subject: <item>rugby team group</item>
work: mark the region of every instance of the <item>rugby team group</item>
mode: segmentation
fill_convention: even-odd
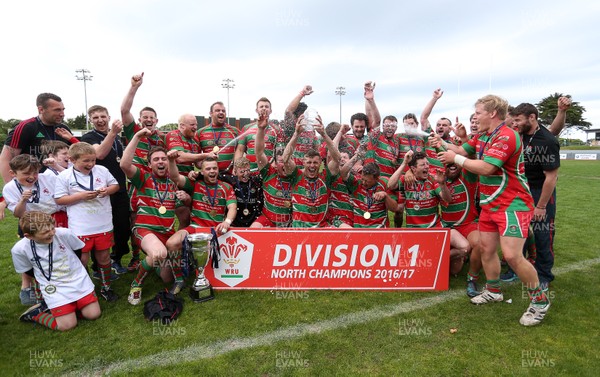
[[[450,273],[456,276],[468,261],[466,292],[474,305],[502,301],[501,281],[521,280],[528,290],[531,303],[519,321],[525,327],[540,324],[549,309],[548,285],[553,279],[553,246],[557,175],[560,164],[557,136],[564,126],[570,98],[560,97],[555,121],[547,127],[538,122],[538,109],[527,102],[512,107],[500,96],[488,95],[476,100],[469,127],[443,116],[432,126],[428,119],[443,91],[436,89],[419,117],[412,113],[403,115],[401,124],[393,114],[382,118],[375,102],[375,82],[364,84],[365,112],[352,115],[349,124],[327,123],[302,101],[314,91],[308,84],[292,99],[281,122],[271,119],[271,102],[264,96],[256,102],[256,120],[239,128],[228,124],[224,103],[215,101],[210,107],[210,124],[199,127],[195,114],[181,114],[176,130],[164,132],[157,129],[157,111],[143,106],[136,121],[131,111],[135,97],[144,80],[144,73],[133,76],[121,107],[121,119],[112,121],[106,107],[95,105],[87,110],[93,130],[76,139],[64,123],[64,106],[60,96],[44,92],[37,97],[38,116],[23,121],[10,131],[0,155],[0,170],[5,183],[0,201],[1,217],[7,207],[19,220],[19,240],[12,249],[14,268],[21,276],[20,303],[30,306],[19,319],[63,331],[76,327],[78,318],[95,319],[102,315],[91,276],[99,280],[99,295],[110,303],[119,299],[110,282],[129,271],[135,273],[128,296],[130,305],[140,304],[144,279],[155,271],[177,296],[185,286],[181,249],[189,235],[211,228],[217,234],[224,234],[234,227],[359,228],[389,228],[392,215],[395,227],[423,228],[440,227],[451,228]],[[478,289],[479,273],[485,272],[485,288]],[[132,255],[128,266],[122,266],[122,258],[131,251]],[[508,267],[503,274],[498,250]]]

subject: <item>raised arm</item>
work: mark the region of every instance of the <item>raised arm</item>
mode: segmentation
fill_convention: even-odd
[[[566,123],[566,111],[570,108],[571,104],[571,99],[567,97],[560,97],[558,100],[558,111],[556,116],[551,124],[548,129],[554,136],[558,136],[562,131]]]
[[[121,116],[123,124],[127,126],[133,122],[134,122],[134,117],[131,112],[132,107],[134,98],[137,91],[142,84],[143,80],[144,72],[138,75],[134,75],[131,79],[131,86],[124,99],[121,105]]]
[[[353,167],[359,159],[359,157],[358,153],[355,153],[352,158],[351,158],[341,167],[340,168],[340,174],[343,180],[347,180],[349,172],[351,171]]]
[[[338,131],[332,141],[335,147],[335,148],[339,150],[339,144],[343,136],[344,135],[350,130],[350,126],[346,124],[343,124]]]
[[[301,115],[298,119],[296,123],[295,131],[285,148],[282,156],[284,165],[284,170],[288,173],[294,170],[295,166],[294,161],[292,157],[294,151],[300,134],[304,131],[303,120],[304,122],[304,115]]]
[[[234,162],[243,157],[244,153],[246,152],[247,148],[246,146],[240,143],[238,143],[234,154],[234,158],[233,160]]]
[[[337,147],[331,139],[327,134],[323,125],[322,120],[320,116],[317,116],[318,124],[314,126],[315,131],[321,135],[327,146],[329,153],[330,160],[327,162],[327,166],[332,175],[337,175],[339,172],[339,162],[341,158],[341,155]]]
[[[432,97],[423,110],[420,117],[421,125],[423,131],[428,131],[430,128],[430,123],[428,119],[436,103],[443,95],[443,91],[439,88],[434,91]]]
[[[115,140],[123,128],[123,123],[118,119],[112,122],[112,126],[106,137],[104,139],[100,144],[94,144],[93,146],[96,152],[96,157],[101,160],[105,158],[109,153],[113,146]]]
[[[388,189],[390,190],[394,190],[398,189],[399,185],[399,181],[402,174],[405,170],[407,165],[411,160],[413,155],[413,151],[409,150],[405,155],[405,156],[401,164],[392,175],[389,179],[388,182]]]
[[[255,151],[259,172],[265,166],[269,163],[268,158],[265,153],[265,137],[266,129],[268,125],[269,118],[267,112],[264,110],[260,110],[259,117],[257,121],[257,131],[255,137]]]
[[[446,203],[451,203],[452,199],[452,196],[446,184],[447,178],[445,168],[444,170],[440,169],[439,168],[436,172],[435,180],[439,185],[441,191],[440,192],[440,198]]]
[[[368,131],[379,128],[381,121],[381,116],[378,109],[374,99],[374,94],[375,82],[369,81],[365,83],[364,88],[365,108],[365,112],[369,120]]]
[[[293,113],[297,108],[303,98],[313,93],[313,90],[311,85],[305,85],[301,91],[295,96],[287,107],[285,111],[286,115],[289,114]]]
[[[461,124],[457,115],[456,119],[455,126],[450,126],[450,128],[459,139],[462,144],[466,143],[469,139],[466,128],[462,123]]]
[[[185,186],[186,180],[181,174],[180,176],[177,166],[176,161],[179,155],[179,151],[175,150],[167,151],[167,155],[169,162],[169,178],[177,184],[178,188],[182,188]]]
[[[144,127],[134,135],[132,139],[124,150],[123,155],[120,162],[120,166],[123,171],[128,178],[133,177],[138,169],[137,167],[133,165],[133,158],[138,144],[141,138],[150,136],[151,132],[150,130]]]

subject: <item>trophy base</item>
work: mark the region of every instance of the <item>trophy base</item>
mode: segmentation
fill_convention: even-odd
[[[211,300],[215,298],[214,293],[212,286],[208,285],[208,286],[200,288],[196,287],[191,287],[190,290],[190,297],[194,302],[199,303]]]

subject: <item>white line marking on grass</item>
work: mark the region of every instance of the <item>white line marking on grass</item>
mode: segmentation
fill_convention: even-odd
[[[187,362],[216,357],[237,350],[262,346],[270,346],[279,341],[294,339],[314,334],[378,320],[400,314],[428,308],[458,298],[466,298],[464,289],[444,292],[438,295],[400,304],[379,306],[368,310],[346,314],[327,320],[306,324],[301,324],[284,328],[253,337],[235,338],[204,345],[192,345],[186,348],[161,352],[143,357],[116,362],[100,367],[88,367],[67,374],[72,376],[109,374],[113,372],[129,372],[140,369],[161,366],[173,365],[183,362]],[[600,258],[581,261],[564,267],[558,267],[554,269],[555,275],[560,275],[600,264]]]

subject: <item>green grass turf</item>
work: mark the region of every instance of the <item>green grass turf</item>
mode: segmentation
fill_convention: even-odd
[[[54,332],[39,326],[18,322],[17,318],[24,309],[18,300],[20,277],[14,272],[9,250],[16,240],[16,220],[9,215],[1,223],[0,280],[4,289],[0,291],[0,330],[2,334],[0,366],[3,375],[59,375],[93,367],[103,368],[119,361],[142,358],[165,351],[180,351],[183,356],[187,347],[204,345],[214,350],[214,345],[233,346],[242,340],[303,324],[320,325],[324,321],[338,318],[340,325],[337,329],[291,338],[203,358],[188,358],[172,365],[144,368],[146,360],[160,360],[161,356],[143,359],[137,364],[140,369],[114,370],[114,375],[255,375],[268,376],[291,375],[397,375],[430,376],[565,375],[595,376],[600,363],[597,350],[600,345],[599,303],[600,265],[559,275],[551,288],[552,307],[543,324],[534,328],[523,328],[517,321],[527,305],[519,283],[505,286],[505,299],[511,298],[514,302],[472,306],[463,293],[465,272],[450,279],[450,293],[458,293],[438,305],[343,327],[344,315],[394,305],[408,304],[445,293],[401,292],[302,291],[290,296],[276,291],[218,291],[216,300],[196,305],[186,297],[184,312],[174,325],[167,327],[143,320],[141,305],[133,308],[125,300],[133,274],[124,275],[113,285],[122,298],[112,305],[102,301],[103,317],[93,322],[81,321],[77,328],[67,333]],[[556,250],[556,267],[562,267],[600,256],[596,214],[600,212],[600,163],[585,161],[564,161],[559,175]],[[148,299],[163,286],[155,276],[148,278],[143,299]]]

